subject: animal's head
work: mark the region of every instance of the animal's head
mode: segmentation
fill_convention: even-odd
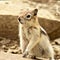
[[[35,21],[37,16],[38,9],[33,9],[35,10],[30,10],[22,11],[19,16],[18,19],[21,24],[29,24]]]

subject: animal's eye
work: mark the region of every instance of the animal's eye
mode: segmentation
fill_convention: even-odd
[[[30,18],[30,15],[27,15],[27,18]]]
[[[31,14],[27,14],[26,17],[26,19],[31,19]]]

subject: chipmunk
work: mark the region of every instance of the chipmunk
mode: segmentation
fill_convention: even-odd
[[[22,11],[18,17],[19,25],[19,33],[20,43],[20,47],[22,51],[23,57],[27,57],[29,55],[36,57],[40,57],[42,54],[42,58],[43,57],[47,56],[46,57],[50,59],[48,60],[54,60],[54,52],[51,44],[49,40],[48,34],[46,32],[40,25],[38,21],[38,19],[37,15],[38,9],[36,9],[32,10]]]

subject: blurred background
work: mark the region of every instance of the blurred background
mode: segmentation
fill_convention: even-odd
[[[4,51],[5,52],[9,51],[12,52],[9,50],[15,51],[12,53],[17,53],[17,54],[21,52],[17,50],[19,50],[19,44],[20,40],[19,42],[18,32],[19,34],[18,29],[19,29],[18,26],[19,24],[17,19],[19,14],[22,9],[24,10],[25,9],[31,9],[29,10],[36,8],[39,10],[38,13],[39,22],[42,27],[46,30],[50,38],[51,43],[53,46],[55,52],[55,56],[57,57],[55,57],[57,60],[60,59],[60,0],[0,0],[0,50]]]

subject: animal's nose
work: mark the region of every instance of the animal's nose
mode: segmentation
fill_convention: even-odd
[[[19,21],[22,25],[24,21],[19,17],[18,18]]]
[[[20,17],[18,17],[18,20],[21,21]]]

